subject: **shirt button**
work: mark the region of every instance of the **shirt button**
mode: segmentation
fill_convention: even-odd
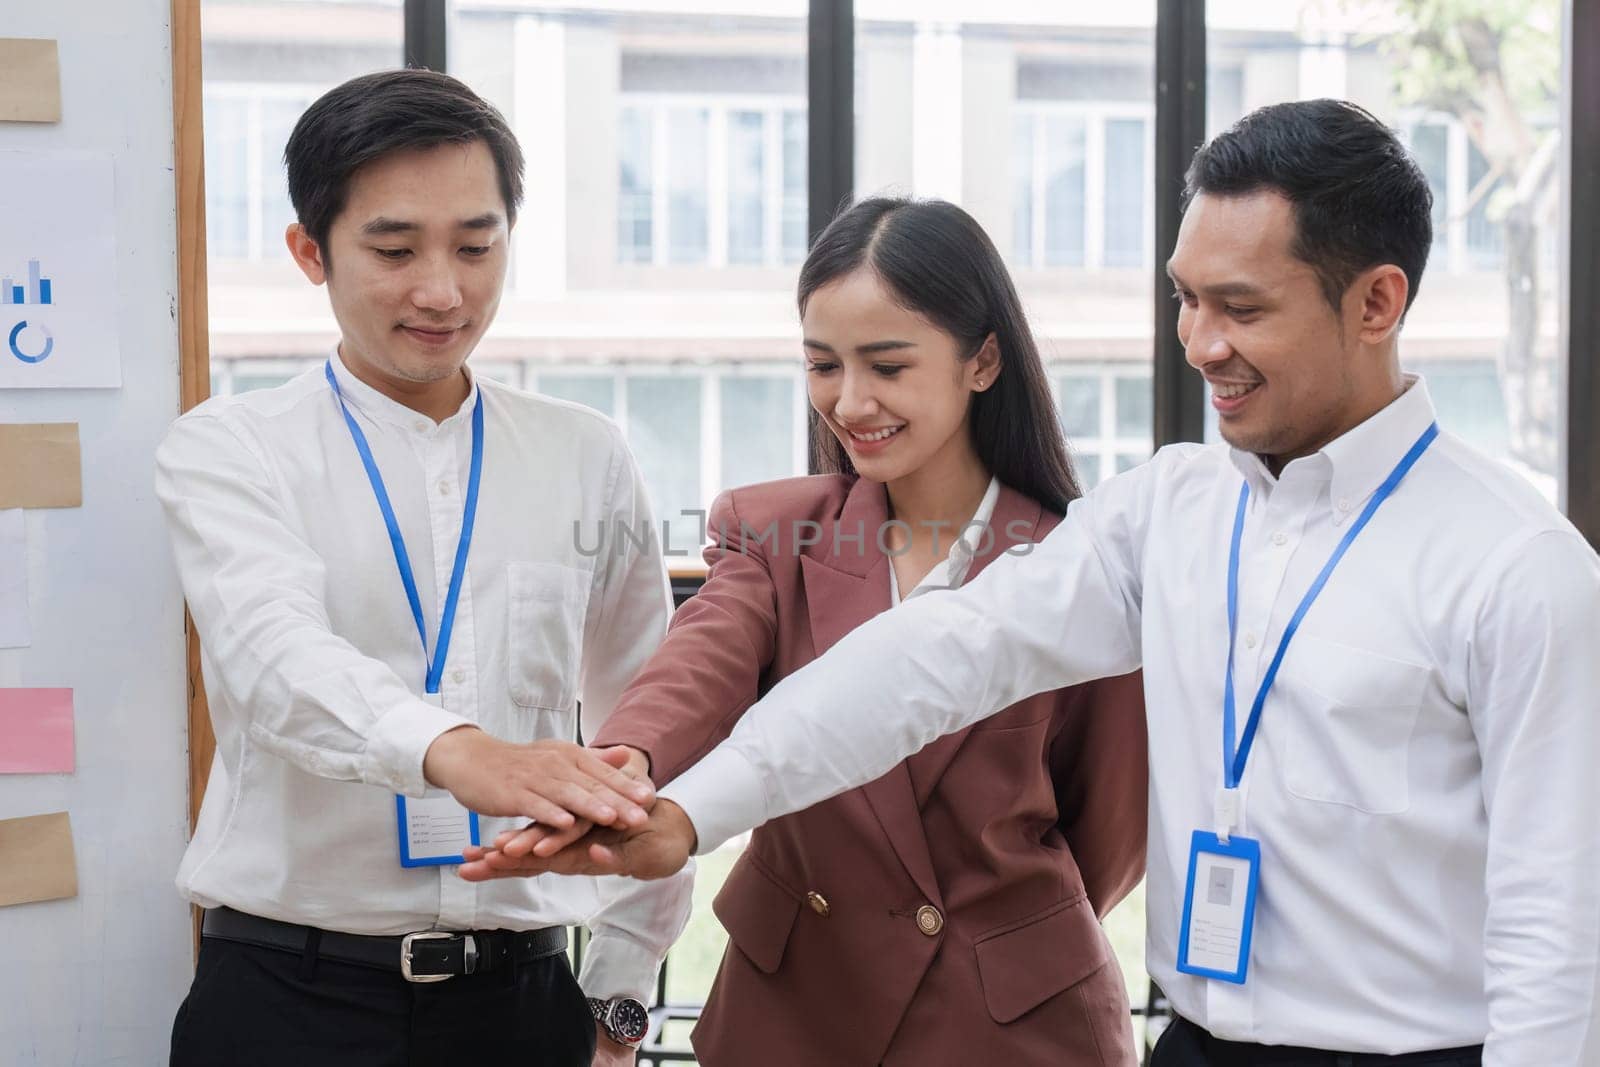
[[[413,425],[417,432],[422,433],[426,433],[430,427],[430,422],[419,420]]]
[[[809,891],[806,898],[808,904],[819,916],[826,917],[830,914],[831,909],[829,903],[823,895],[815,891]]]
[[[455,683],[460,684],[464,682],[466,678],[466,672],[462,668],[457,668],[452,671],[451,678]]]
[[[1256,647],[1257,641],[1256,635],[1252,632],[1245,635],[1245,643],[1247,648],[1252,649]]]
[[[938,909],[930,905],[923,905],[916,913],[916,922],[919,929],[923,934],[930,937],[935,936],[943,930],[944,920]]]
[[[1341,498],[1337,503],[1337,508],[1342,514],[1351,510],[1351,502],[1346,498]]]
[[[1273,544],[1280,547],[1286,544],[1288,539],[1286,534],[1282,532],[1277,532],[1272,537]]]
[[[438,485],[438,490],[441,496],[448,495],[451,491],[451,483],[447,481],[441,481]]]

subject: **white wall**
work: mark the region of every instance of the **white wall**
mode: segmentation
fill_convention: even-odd
[[[5,35],[59,38],[63,122],[53,126],[0,125],[0,150],[106,152],[115,158],[118,293],[104,310],[117,318],[124,386],[115,390],[13,390],[0,393],[0,422],[79,422],[83,457],[83,507],[27,512],[32,648],[0,651],[0,686],[71,686],[75,691],[77,770],[73,775],[0,776],[0,818],[66,810],[72,815],[80,893],[75,899],[0,908],[0,1062],[7,1067],[165,1064],[172,1017],[189,981],[192,948],[187,910],[172,885],[186,835],[185,665],[181,599],[152,487],[153,448],[179,408],[169,0],[51,0],[47,3],[7,3],[0,29]]]

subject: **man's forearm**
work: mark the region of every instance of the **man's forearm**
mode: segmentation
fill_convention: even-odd
[[[735,834],[870,782],[938,737],[963,728],[1035,693],[1100,677],[1126,673],[1139,666],[1138,617],[1082,532],[1064,522],[1031,556],[1000,558],[963,589],[914,599],[861,625],[816,661],[780,682],[745,714],[727,741],[661,792],[685,809],[696,827],[702,854]]]

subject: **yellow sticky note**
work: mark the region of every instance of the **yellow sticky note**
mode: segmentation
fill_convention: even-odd
[[[59,64],[57,42],[53,39],[0,38],[0,121],[54,123],[61,119]]]
[[[0,424],[0,508],[55,508],[78,507],[82,505],[81,458],[78,426],[74,423],[50,424]]]
[[[73,897],[77,896],[77,878],[69,815],[65,811],[51,814],[0,820],[0,906]]]

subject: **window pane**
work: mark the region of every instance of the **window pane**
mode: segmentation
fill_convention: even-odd
[[[1279,4],[1215,5],[1208,8],[1208,66],[1243,70],[1242,90],[1231,114],[1212,114],[1212,133],[1246,109],[1286,100],[1334,96],[1360,103],[1393,128],[1409,132],[1410,148],[1434,191],[1434,248],[1400,339],[1402,365],[1426,377],[1444,428],[1460,433],[1526,476],[1553,500],[1558,499],[1560,436],[1563,432],[1561,314],[1567,286],[1557,254],[1562,229],[1563,137],[1559,88],[1564,84],[1561,0],[1530,0],[1515,20],[1484,23],[1470,65],[1459,52],[1459,20],[1447,4],[1364,5],[1295,0]]]
[[[721,431],[722,481],[724,489],[787,476],[794,470],[794,381],[784,378],[746,378],[724,377],[720,383],[722,423]]]
[[[652,257],[653,221],[653,172],[651,111],[638,107],[622,107],[618,119],[618,143],[619,165],[617,250],[619,263],[649,263]]]
[[[1018,114],[1013,117],[1011,159],[1012,179],[1012,255],[1017,265],[1032,265],[1034,258],[1033,238],[1034,138],[1034,117],[1030,114]]]
[[[204,108],[206,215],[209,260],[244,259],[249,255],[249,198],[251,187],[249,175],[249,102],[243,98],[207,92]]]
[[[1430,394],[1436,406],[1441,422],[1477,448],[1490,454],[1504,454],[1509,450],[1510,439],[1506,405],[1496,365],[1492,360],[1466,361],[1439,360],[1428,363],[1424,369]]]
[[[798,263],[803,259],[806,249],[808,206],[807,144],[808,132],[805,112],[790,109],[783,111],[783,188],[782,223],[783,262]]]
[[[1085,156],[1086,140],[1084,123],[1076,118],[1051,116],[1045,122],[1046,187],[1044,211],[1045,219],[1045,259],[1050,266],[1082,266],[1084,262],[1085,240]]]
[[[1116,119],[1107,121],[1105,128],[1105,265],[1109,267],[1140,267],[1145,261],[1144,209],[1148,179],[1145,169],[1145,121]]]
[[[1482,270],[1494,270],[1500,267],[1502,260],[1502,225],[1490,212],[1498,197],[1499,178],[1488,180],[1491,168],[1489,161],[1475,145],[1469,145],[1467,181],[1468,195],[1476,198],[1467,220],[1467,240],[1472,266]]]
[[[709,114],[706,110],[673,108],[667,111],[669,222],[669,261],[676,264],[702,264],[706,262],[709,245],[708,223]]]
[[[700,491],[700,407],[701,383],[698,377],[636,375],[627,378],[627,439],[649,489],[657,519],[669,522],[670,537],[667,546],[677,551],[693,551],[699,548],[699,525],[681,514],[703,508],[705,503]]]
[[[538,374],[537,385],[538,392],[549,396],[582,404],[609,416],[615,414],[614,393],[614,380],[611,376],[589,375],[567,375],[546,372]]]
[[[288,194],[287,176],[283,161],[288,139],[299,117],[315,97],[295,95],[286,98],[263,100],[261,106],[261,236],[262,258],[276,257],[284,247],[285,229],[296,219]]]
[[[1224,57],[1214,54],[1207,59],[1207,128],[1214,133],[1224,129],[1244,113],[1244,71],[1241,65],[1225,65]]]
[[[1120,438],[1136,438],[1153,440],[1153,386],[1151,378],[1142,375],[1137,377],[1119,376],[1115,378],[1115,400],[1116,436]]]
[[[1099,376],[1084,376],[1070,375],[1059,378],[1061,419],[1063,431],[1067,436],[1070,445],[1075,445],[1078,438],[1098,438],[1101,433],[1101,385]]]
[[[1449,221],[1451,210],[1449,183],[1449,127],[1438,123],[1421,123],[1413,129],[1410,144],[1412,153],[1428,180],[1433,197],[1433,208],[1431,216],[1434,234],[1433,255],[1448,256]]]
[[[764,255],[764,193],[766,181],[765,152],[765,118],[762,112],[736,111],[728,115],[729,204],[728,209],[728,257],[731,264],[753,264],[762,262]]]

